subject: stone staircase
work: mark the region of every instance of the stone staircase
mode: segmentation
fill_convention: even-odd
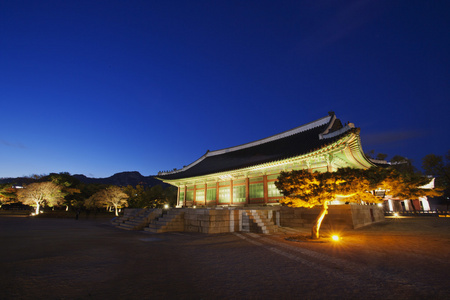
[[[142,209],[128,215],[124,215],[124,218],[121,220],[115,221],[115,227],[126,230],[141,230],[145,227],[151,222],[162,215],[163,211],[162,209]]]
[[[157,218],[150,222],[149,226],[143,229],[148,232],[153,233],[184,231],[185,228],[184,223],[184,213],[185,213],[184,209],[172,209],[163,212],[165,213],[162,216]]]
[[[264,211],[258,210],[245,210],[245,214],[243,215],[242,223],[242,227],[243,231],[254,232],[258,233],[269,234],[274,233],[278,231],[279,227],[276,225],[265,216]],[[247,219],[245,216],[245,215],[249,218]],[[248,224],[246,222],[248,219]]]
[[[136,215],[142,210],[140,209],[126,209],[123,216],[116,217],[111,220],[111,224],[116,227],[123,223],[136,217]]]

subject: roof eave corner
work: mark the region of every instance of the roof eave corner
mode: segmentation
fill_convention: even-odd
[[[320,140],[325,139],[331,138],[342,134],[353,129],[355,129],[355,127],[354,123],[349,123],[340,129],[329,133],[330,128],[332,127],[335,120],[336,120],[336,116],[334,114],[331,121],[329,125],[325,131],[318,135]]]

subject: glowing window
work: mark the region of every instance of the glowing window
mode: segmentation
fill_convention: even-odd
[[[283,196],[280,191],[279,191],[275,185],[275,182],[268,182],[268,197],[279,197]]]
[[[196,190],[196,201],[200,201],[201,202],[205,201],[205,194],[204,189],[200,190]]]
[[[189,189],[186,193],[186,201],[193,201],[194,192],[193,190],[189,191]]]
[[[249,187],[249,197],[252,198],[264,198],[264,190],[263,183],[258,183],[254,184],[250,184]]]
[[[214,189],[208,189],[207,191],[206,200],[209,201],[215,201],[216,199],[216,188],[212,188]]]
[[[230,198],[231,194],[230,191],[230,187],[225,187],[223,188],[219,188],[219,203],[228,203],[230,202]]]
[[[179,205],[183,205],[184,201],[184,191],[182,191],[181,193],[180,191],[179,200]]]
[[[246,198],[244,197],[246,196],[245,193],[246,193],[245,186],[236,186],[234,187],[233,188],[233,203],[244,202],[245,202]]]

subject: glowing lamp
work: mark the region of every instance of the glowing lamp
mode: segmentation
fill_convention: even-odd
[[[337,235],[332,235],[332,237],[331,237],[333,241],[339,241],[340,239],[341,238]]]
[[[168,203],[167,205],[166,203],[164,206],[164,209],[168,209],[169,207]]]
[[[398,213],[394,213],[394,217],[398,217]]]

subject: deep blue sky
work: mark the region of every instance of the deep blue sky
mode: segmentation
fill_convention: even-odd
[[[361,128],[363,150],[409,157],[419,167],[422,157],[430,153],[443,154],[450,149],[449,125],[450,91],[450,1],[362,1],[117,1],[40,1],[0,0],[0,97],[2,109],[0,143],[0,178],[64,171],[94,177],[106,177],[122,171],[138,171],[145,175],[154,175],[159,171],[179,168],[194,161],[206,152],[245,143],[285,131],[325,116],[332,109],[343,122],[351,121]]]

